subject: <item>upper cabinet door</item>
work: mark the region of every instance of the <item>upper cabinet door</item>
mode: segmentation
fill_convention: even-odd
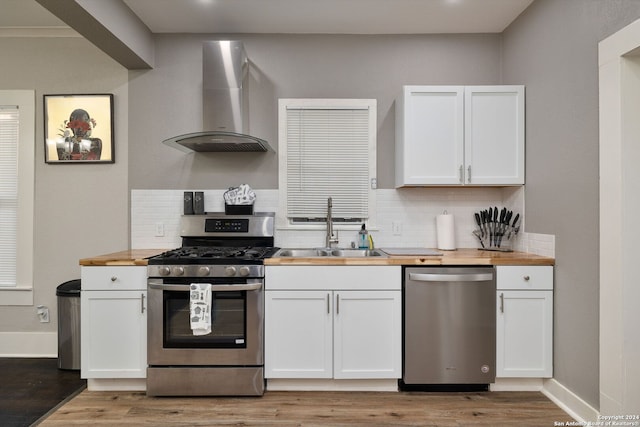
[[[525,133],[524,129],[525,119],[524,86],[466,86],[465,94],[465,184],[484,185],[524,185],[524,161]]]
[[[464,139],[464,86],[405,86],[401,95],[396,104],[396,187],[408,185],[454,185],[462,183],[462,170],[464,159],[463,143]]]
[[[413,186],[492,185],[497,186],[524,185],[524,140],[525,136],[524,95],[524,86],[404,86],[402,94],[396,101],[396,187]]]

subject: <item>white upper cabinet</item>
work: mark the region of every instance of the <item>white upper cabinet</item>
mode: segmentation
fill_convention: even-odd
[[[401,96],[396,100],[396,187],[435,185],[524,185],[524,86],[404,86]]]

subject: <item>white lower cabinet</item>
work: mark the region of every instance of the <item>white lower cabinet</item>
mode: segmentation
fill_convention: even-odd
[[[497,266],[497,334],[496,338],[497,348],[497,377],[550,378],[553,373],[553,266]]]
[[[98,378],[146,378],[147,359],[146,354],[147,310],[146,291],[146,267],[131,266],[116,267],[82,266],[81,274],[81,377],[89,379]]]
[[[333,374],[332,360],[333,356],[333,317],[330,305],[331,292],[321,291],[267,291],[265,301],[265,377],[270,378],[332,378]]]
[[[267,266],[265,309],[265,378],[332,379],[395,379],[401,377],[401,272],[398,266]]]

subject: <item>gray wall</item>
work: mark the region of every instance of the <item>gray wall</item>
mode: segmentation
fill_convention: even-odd
[[[82,38],[22,38],[0,37],[0,54],[3,58],[0,70],[0,89],[34,89],[36,93],[36,114],[34,260],[34,306],[24,307],[0,306],[0,332],[55,332],[57,328],[55,287],[64,281],[81,277],[78,259],[128,248],[127,125],[127,71]],[[113,93],[115,100],[115,148],[116,164],[82,165],[44,164],[43,94],[70,94]],[[35,307],[40,304],[50,307],[51,323],[39,323]]]
[[[303,35],[243,35],[228,37],[243,40],[252,66],[250,85],[250,121],[252,134],[268,140],[277,151],[277,103],[279,98],[321,97],[330,98],[375,98],[378,102],[378,188],[393,188],[395,114],[394,101],[403,84],[497,84],[500,78],[500,35],[355,36]],[[154,70],[132,72],[130,84],[130,186],[137,189],[224,188],[244,182],[257,189],[274,189],[278,187],[277,153],[211,153],[187,154],[161,144],[162,140],[179,134],[201,130],[202,114],[202,41],[217,38],[204,35],[166,35],[157,37]]]
[[[556,234],[556,271],[554,341],[554,377],[595,408],[599,408],[599,325],[598,321],[599,293],[599,265],[598,114],[598,77],[597,42],[640,17],[640,2],[636,0],[537,0],[504,32],[503,83],[522,83],[526,85],[526,223],[527,232]]]

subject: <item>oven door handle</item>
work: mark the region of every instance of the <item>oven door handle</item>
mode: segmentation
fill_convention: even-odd
[[[219,284],[211,286],[211,292],[223,292],[246,291],[256,291],[262,289],[262,283],[255,283],[251,284]],[[190,291],[190,286],[181,285],[161,284],[150,283],[149,286],[152,289],[166,290],[173,291]]]

